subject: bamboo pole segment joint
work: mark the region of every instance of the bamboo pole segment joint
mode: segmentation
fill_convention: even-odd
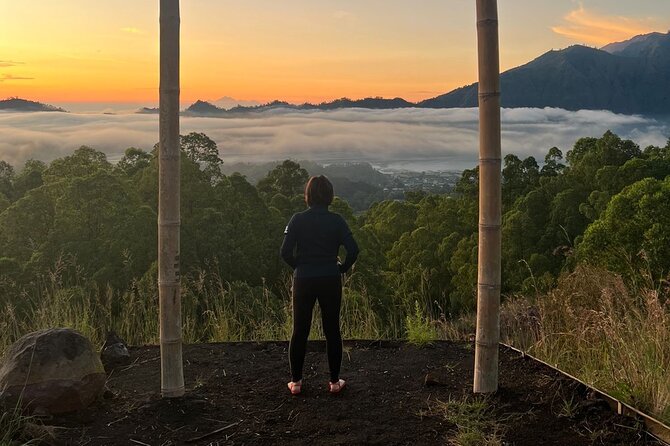
[[[165,226],[163,227],[174,226],[180,226],[181,224],[180,220],[159,220],[158,223],[159,226]]]
[[[501,163],[502,159],[500,158],[480,158],[479,161],[480,164],[492,164]]]
[[[500,227],[501,229],[501,224],[497,223],[498,224],[491,224],[479,223],[479,227],[480,229],[485,231],[488,230],[498,230]]]
[[[486,348],[493,348],[498,349],[499,345],[499,343],[497,342],[486,342],[478,340],[476,340],[475,343],[478,346]]]
[[[158,283],[159,286],[171,286],[175,287],[180,285],[180,281],[176,280],[159,280]]]
[[[482,282],[478,283],[478,287],[492,290],[498,290],[502,287],[501,286],[500,284],[491,284],[481,283]]]
[[[180,336],[179,338],[169,339],[162,339],[160,342],[161,345],[173,345],[180,344],[182,343],[182,339]]]
[[[476,21],[477,27],[496,26],[497,28],[499,22],[497,18],[483,18],[485,19],[480,19]]]
[[[501,93],[500,91],[496,91],[492,92],[482,92],[478,93],[478,97],[481,99],[485,99],[492,98],[500,97]]]

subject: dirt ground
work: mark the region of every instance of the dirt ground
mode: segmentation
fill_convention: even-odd
[[[159,350],[155,346],[131,348],[132,364],[110,370],[108,396],[84,412],[50,420],[57,429],[60,444],[75,445],[357,445],[449,445],[454,439],[459,428],[429,410],[439,401],[466,398],[471,391],[474,349],[471,344],[442,342],[423,348],[395,342],[345,342],[342,376],[349,384],[340,395],[330,395],[327,391],[327,365],[324,342],[310,342],[305,365],[305,379],[302,396],[291,396],[285,386],[289,378],[286,342],[205,344],[184,346],[184,366],[187,396],[174,400],[160,399]],[[504,445],[635,445],[654,444],[633,421],[615,415],[603,401],[590,399],[587,391],[544,367],[502,348],[500,366],[500,391],[489,399],[493,412],[500,418]]]

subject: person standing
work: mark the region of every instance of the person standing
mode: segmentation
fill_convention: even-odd
[[[318,299],[321,311],[323,328],[326,339],[328,360],[330,372],[329,391],[337,394],[345,387],[345,381],[339,377],[342,358],[342,340],[340,330],[340,313],[342,294],[342,285],[341,276],[349,270],[357,259],[359,249],[349,228],[342,216],[328,209],[334,198],[333,186],[326,176],[311,176],[306,185],[304,195],[308,209],[293,216],[286,227],[280,253],[285,262],[294,269],[292,292],[293,314],[293,330],[289,348],[289,357],[292,379],[287,385],[293,395],[301,393],[304,361],[314,305]],[[345,261],[341,264],[338,259],[339,246],[344,246],[347,253]]]

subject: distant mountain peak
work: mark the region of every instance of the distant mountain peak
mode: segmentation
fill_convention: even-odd
[[[11,97],[0,101],[0,110],[19,112],[67,112],[63,109],[62,108],[43,103],[15,97]]]
[[[197,114],[216,114],[220,113],[225,110],[214,105],[206,101],[198,100],[187,108],[186,112]]]
[[[243,106],[248,107],[261,105],[261,103],[257,101],[253,100],[240,100],[230,96],[224,96],[214,101],[211,101],[212,104],[220,108],[226,109],[230,109],[239,106]]]
[[[630,39],[624,41],[611,43],[602,47],[601,50],[605,51],[612,54],[619,54],[626,51],[633,46],[644,46],[657,41],[670,38],[670,30],[668,33],[654,32],[635,36]]]
[[[670,33],[649,33],[628,40],[607,45],[601,49],[580,45],[574,45],[561,50],[549,51],[526,64],[501,73],[501,105],[508,108],[529,107],[555,107],[569,110],[592,109],[631,114],[668,114],[670,110],[670,95],[667,87],[670,83]],[[437,97],[420,102],[418,106],[434,108],[476,107],[478,103],[478,84],[474,83]]]
[[[623,42],[615,42],[599,49],[583,45],[573,45],[563,49],[548,51],[529,62],[501,74],[502,106],[507,108],[526,107],[555,107],[570,110],[589,109],[608,110],[620,113],[669,114],[670,108],[670,97],[667,87],[670,83],[670,33],[655,32],[637,36]],[[478,84],[474,83],[456,89],[448,93],[416,103],[399,98],[368,97],[361,99],[339,98],[328,102],[295,104],[278,100],[262,104],[236,105],[231,108],[218,106],[210,102],[198,100],[185,110],[186,115],[211,116],[269,111],[278,109],[301,110],[332,110],[346,108],[372,109],[477,107],[478,103]],[[155,113],[156,109],[143,109],[143,113]],[[236,101],[229,97],[222,97],[219,101]]]

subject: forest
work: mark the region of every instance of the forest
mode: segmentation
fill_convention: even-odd
[[[670,145],[643,147],[607,131],[601,138],[581,137],[567,153],[549,147],[543,160],[506,155],[503,164],[502,339],[543,357],[666,420],[670,419],[670,383],[660,367],[670,361],[670,317],[667,301],[670,264]],[[158,335],[156,258],[158,173],[157,152],[128,148],[119,163],[109,163],[104,153],[83,145],[70,155],[47,163],[30,159],[21,168],[0,160],[0,351],[27,331],[54,326],[72,326],[101,344],[110,329],[134,345],[156,343]],[[255,185],[238,173],[225,174],[216,143],[200,132],[181,137],[181,247],[183,327],[186,342],[287,338],[290,332],[290,271],[278,255],[285,225],[293,214],[304,209],[303,188],[309,173],[295,161],[287,160],[269,170]],[[365,212],[355,212],[346,200],[337,197],[330,209],[345,217],[361,249],[359,260],[344,282],[343,335],[349,338],[466,338],[471,334],[476,300],[477,262],[478,168],[465,170],[450,193],[406,192],[404,199],[376,201]],[[635,372],[622,368],[633,363]]]

